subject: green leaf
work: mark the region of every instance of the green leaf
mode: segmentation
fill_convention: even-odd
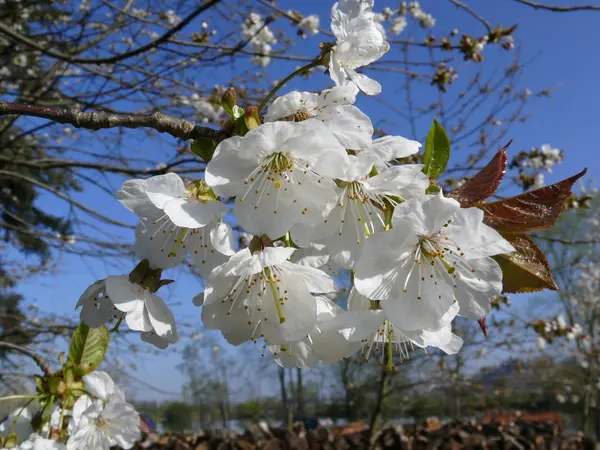
[[[81,322],[74,332],[70,343],[68,355],[68,362],[76,365],[80,365],[86,363],[89,367],[88,373],[94,370],[104,359],[108,347],[109,339],[109,329],[104,325],[98,328],[91,328]]]
[[[436,118],[433,122],[426,139],[425,150],[423,157],[423,164],[424,162],[423,172],[431,178],[436,178],[445,171],[450,155],[450,142],[446,132]]]
[[[212,158],[215,149],[217,145],[214,139],[206,137],[197,139],[193,142],[191,148],[193,153],[202,158],[205,162],[209,162]]]
[[[234,105],[228,113],[234,120],[236,120],[240,117],[244,116],[245,112],[243,108],[239,107],[238,105]]]

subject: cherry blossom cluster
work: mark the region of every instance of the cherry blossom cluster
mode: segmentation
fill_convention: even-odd
[[[391,366],[393,353],[405,359],[415,347],[437,347],[450,354],[458,352],[463,342],[451,332],[451,323],[458,314],[476,320],[490,312],[492,300],[502,292],[502,271],[492,256],[514,251],[513,247],[496,231],[483,223],[484,212],[477,208],[462,208],[458,201],[444,196],[425,173],[423,164],[398,164],[398,159],[418,153],[422,144],[399,136],[375,137],[370,118],[354,105],[358,94],[377,95],[382,89],[378,82],[357,71],[382,57],[389,47],[372,11],[373,1],[343,0],[333,5],[331,27],[337,41],[321,52],[335,86],[318,93],[293,91],[272,101],[263,117],[252,123],[247,130],[220,142],[209,159],[203,179],[186,183],[175,173],[127,181],[116,195],[122,204],[139,217],[135,245],[136,255],[145,262],[129,275],[111,276],[90,286],[79,300],[82,321],[93,328],[111,321],[125,322],[130,329],[141,332],[142,339],[162,349],[178,341],[174,316],[156,291],[169,280],[160,280],[161,272],[189,261],[204,279],[204,289],[192,302],[201,307],[204,326],[219,330],[231,345],[261,340],[279,364],[289,367],[313,367],[318,361],[333,362],[360,352],[365,361],[376,356]],[[246,32],[253,40],[272,41],[273,36],[259,17],[251,17]],[[334,274],[350,270],[352,282],[345,309],[335,302],[342,296]],[[249,245],[236,251],[234,229],[224,220],[231,209],[236,227]],[[411,10],[414,16],[419,6],[415,2]]]
[[[35,428],[43,413],[30,406],[21,407],[12,412],[5,421],[0,424],[0,437],[5,441],[3,446],[25,450],[108,450],[115,446],[125,449],[132,448],[135,442],[140,439],[139,415],[132,406],[125,401],[123,389],[115,383],[106,372],[96,371],[82,377],[78,390],[80,395],[72,405],[54,405],[49,419],[37,433]],[[62,438],[66,430],[68,439]]]

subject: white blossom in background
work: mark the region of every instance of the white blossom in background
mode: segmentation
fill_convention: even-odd
[[[356,72],[357,68],[363,67],[381,58],[389,49],[389,45],[375,22],[372,10],[374,0],[341,0],[334,5],[331,12],[331,29],[337,40],[332,50],[329,65],[329,73],[332,79],[338,86],[353,83],[367,95],[375,95],[381,92],[381,84],[363,74]]]
[[[179,96],[179,102],[180,104],[189,106],[195,110],[199,121],[203,123],[218,123],[223,118],[224,112],[223,108],[219,105],[214,105],[201,97],[198,93],[194,93],[190,96]]]
[[[266,123],[248,133],[243,137],[235,136],[225,140],[218,145],[211,160],[206,167],[205,178],[216,194],[224,198],[236,196],[234,213],[239,224],[248,232],[258,236],[266,234],[273,239],[283,236],[297,223],[314,223],[324,219],[335,204],[337,195],[334,179],[344,174],[349,161],[349,156],[326,126],[318,122],[276,122]]]
[[[396,207],[392,220],[392,230],[372,235],[356,265],[355,286],[360,293],[374,300],[381,300],[382,308],[393,323],[403,330],[428,329],[440,329],[444,324],[444,320],[456,301],[459,305],[461,315],[471,319],[478,319],[491,312],[491,301],[502,292],[502,270],[490,256],[514,251],[513,247],[497,232],[483,223],[483,211],[477,208],[461,208],[457,201],[446,198],[440,193],[406,201]]]
[[[126,402],[122,388],[116,385],[106,372],[96,371],[83,377],[84,388],[89,395],[84,395],[77,400],[74,405],[72,418],[68,425],[69,437],[67,444],[67,450],[108,450],[112,447],[117,445],[124,449],[130,449],[141,436],[139,428],[139,415],[132,406]]]
[[[262,56],[252,56],[251,61],[258,66],[265,67],[270,63],[270,59],[269,55],[272,49],[272,45],[274,45],[278,42],[273,33],[263,20],[260,14],[253,12],[251,12],[242,25],[242,38],[248,41],[252,49],[256,52],[262,54]]]
[[[206,281],[202,314],[203,324],[210,329],[219,329],[230,344],[238,345],[249,340],[256,340],[263,336],[268,345],[284,344],[301,340],[314,330],[317,320],[317,303],[313,293],[324,293],[336,291],[335,281],[320,270],[286,261],[294,251],[293,248],[267,247],[253,254],[248,248],[241,250],[231,257],[230,261],[215,269],[212,277]]]
[[[425,28],[431,28],[435,25],[436,21],[431,14],[426,13],[422,10],[419,1],[413,1],[409,3],[408,8],[411,15],[414,19],[418,20],[421,26]]]
[[[536,344],[539,350],[541,351],[545,349],[546,347],[546,341],[543,337],[538,335],[537,337],[536,335]]]
[[[563,151],[548,144],[544,144],[538,149],[534,147],[531,151],[529,158],[523,159],[520,166],[537,170],[543,170],[552,173],[553,166],[560,163],[563,161],[564,155]]]
[[[394,19],[389,28],[389,33],[394,35],[398,35],[402,33],[406,28],[407,26],[407,22],[406,17],[402,15]]]
[[[324,296],[316,296],[317,321],[313,330],[303,340],[277,345],[269,345],[273,360],[282,367],[314,368],[319,361],[329,364],[351,356],[359,350],[360,344],[348,341],[339,330],[328,328],[328,323],[335,319],[338,315],[343,313],[342,309]]]
[[[371,169],[371,164],[362,165],[357,158],[352,157],[358,161],[350,167],[358,169],[354,174],[349,170],[347,175],[341,178],[338,200],[335,207],[322,223],[309,226],[297,226],[292,229],[292,238],[298,245],[305,246],[311,242],[325,245],[333,261],[342,267],[349,269],[353,268],[369,236],[385,230],[385,217],[388,206],[395,206],[399,203],[394,197],[400,199],[400,201],[425,195],[425,191],[429,185],[429,179],[422,172],[422,165],[409,165],[389,167],[374,177],[366,178]]]
[[[137,257],[148,260],[153,268],[167,269],[183,263],[186,253],[190,254],[202,276],[208,276],[214,267],[224,262],[233,252],[233,234],[230,226],[221,221],[227,210],[223,203],[207,195],[202,184],[192,183],[186,187],[180,177],[173,172],[143,180],[137,179],[126,181],[121,190],[117,192],[117,197],[123,205],[140,217],[140,221],[137,226],[135,248]]]
[[[320,25],[320,19],[318,15],[313,14],[303,18],[298,25],[302,29],[314,36],[319,33]]]
[[[370,118],[353,105],[356,99],[357,89],[354,85],[347,85],[336,87],[316,93],[293,91],[274,100],[269,107],[265,116],[265,122],[271,122],[283,118],[292,119],[298,122],[303,120],[314,119],[323,123],[333,134],[342,146],[348,149],[359,149],[370,145],[373,128]]]

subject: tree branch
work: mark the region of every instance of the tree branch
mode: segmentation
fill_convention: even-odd
[[[136,56],[149,50],[156,48],[161,44],[167,41],[176,33],[182,29],[201,13],[215,5],[222,0],[210,0],[194,10],[194,11],[175,26],[156,39],[136,49],[120,54],[109,57],[101,58],[85,58],[75,57],[50,49],[43,47],[33,40],[18,33],[4,23],[0,22],[0,31],[15,40],[30,47],[38,50],[44,54],[70,63],[99,64],[115,63],[131,57]]]
[[[522,4],[527,5],[535,9],[541,9],[554,12],[562,12],[585,11],[600,11],[600,5],[582,5],[562,6],[558,6],[548,5],[533,1],[529,0],[513,0]]]
[[[50,377],[54,374],[50,366],[49,362],[40,355],[32,350],[26,348],[12,343],[0,341],[0,349],[4,349],[16,352],[23,354],[32,358],[45,375]]]
[[[219,141],[225,136],[219,131],[206,127],[196,126],[194,122],[180,118],[176,118],[157,112],[150,114],[135,114],[100,112],[85,112],[75,109],[66,110],[5,102],[0,101],[0,116],[12,114],[48,119],[58,123],[71,125],[77,128],[95,130],[119,127],[130,128],[150,128],[185,140],[209,137]]]

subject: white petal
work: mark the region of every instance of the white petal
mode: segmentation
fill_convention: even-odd
[[[370,119],[355,106],[350,105],[344,106],[324,108],[317,118],[324,123],[334,135],[342,146],[348,149],[359,149],[369,145],[374,130]]]
[[[149,317],[148,312],[143,302],[141,302],[136,304],[134,309],[126,313],[125,320],[127,325],[131,330],[138,331],[151,331],[153,327]]]
[[[452,237],[455,243],[462,249],[465,254],[465,258],[473,259],[514,252],[515,250],[511,244],[500,235],[497,231],[483,223],[484,213],[481,209],[475,207],[471,208],[461,208],[454,216],[453,221],[449,226],[447,230]]]
[[[158,221],[142,220],[136,225],[136,238],[134,246],[136,256],[142,259],[148,259],[151,267],[156,268],[166,269],[177,266],[183,262],[185,257],[185,245],[179,242],[182,237],[188,235],[189,231],[176,228],[166,215],[164,218]]]
[[[116,194],[117,199],[128,209],[141,218],[148,218],[153,220],[163,215],[163,212],[152,203],[148,197],[147,190],[146,180],[135,179],[126,181],[121,189]]]
[[[397,158],[403,158],[419,152],[421,145],[418,141],[410,140],[400,136],[385,136],[380,138],[373,140],[371,144],[371,149],[382,161],[387,162]]]
[[[224,222],[219,222],[216,227],[211,230],[210,235],[211,242],[214,248],[219,252],[224,255],[230,256],[235,253],[233,231],[230,225]]]
[[[155,331],[150,331],[146,332],[141,332],[141,339],[145,342],[149,343],[160,349],[164,350],[169,347],[170,342],[168,339],[158,336]]]
[[[305,340],[301,340],[301,341],[289,343],[284,346],[276,345],[270,345],[269,348],[272,354],[274,361],[279,365],[285,368],[292,368],[296,367],[303,368],[315,368],[318,362],[318,359],[313,351],[313,347]]]
[[[461,270],[454,272],[458,275],[456,283],[457,287],[454,291],[456,299],[460,307],[460,314],[465,317],[476,320],[488,314],[491,310],[491,301],[501,294],[502,288],[502,271],[498,263],[491,258],[486,258],[488,257],[475,260],[468,260],[467,262],[476,272],[472,272]]]
[[[320,93],[318,97],[318,108],[323,109],[327,107],[334,106],[353,105],[356,100],[356,96],[359,91],[353,83],[348,85],[340,86],[336,86],[330,89],[325,90]]]
[[[179,198],[186,197],[187,195],[184,184],[180,177],[175,173],[170,173],[152,177],[146,180],[146,192],[151,202],[158,208],[163,209],[166,202],[174,198]]]
[[[214,276],[225,277],[238,276],[247,276],[259,273],[266,267],[278,265],[287,260],[294,251],[294,248],[272,247],[267,247],[262,251],[252,254],[248,248],[239,251],[231,257],[229,261],[215,269]]]
[[[82,377],[85,388],[87,392],[95,397],[103,400],[107,400],[109,396],[113,394],[115,389],[115,385],[113,380],[106,372],[100,371],[95,371]]]
[[[205,203],[201,203],[193,199],[174,198],[165,202],[163,208],[165,212],[176,226],[193,229],[203,227],[211,223],[219,220],[224,216],[227,211],[227,207],[219,201],[209,201]]]
[[[128,276],[109,276],[106,280],[106,291],[116,308],[123,312],[128,313],[135,310],[138,310],[141,304],[143,307],[144,297],[144,289],[138,285],[130,282]]]
[[[281,271],[279,276],[283,282],[279,283],[281,289],[287,291],[287,298],[280,307],[282,312],[281,318],[275,304],[275,300],[271,296],[263,301],[263,311],[268,320],[261,322],[261,328],[266,342],[273,344],[283,344],[300,340],[312,331],[316,323],[316,318],[317,309],[315,297],[312,295],[301,277],[295,277],[289,273]]]
[[[264,122],[271,122],[281,118],[295,114],[302,109],[311,110],[317,106],[317,100],[319,95],[314,93],[293,91],[292,92],[277,98],[269,106],[264,118]]]
[[[370,178],[364,182],[365,187],[378,193],[383,194],[397,196],[403,199],[417,198],[425,195],[425,191],[429,185],[429,179],[422,171],[422,165],[404,165],[388,167],[374,177]]]
[[[376,81],[370,78],[363,74],[358,73],[352,69],[346,68],[346,71],[351,80],[356,84],[361,91],[368,95],[378,95],[381,91],[381,85]]]
[[[394,227],[401,221],[409,223],[411,228],[421,234],[426,236],[430,236],[438,232],[448,220],[453,219],[455,214],[460,210],[460,204],[453,199],[445,198],[441,193],[437,195],[430,195],[408,200],[399,205],[395,208],[392,223]]]
[[[301,278],[312,293],[328,293],[337,291],[337,287],[336,282],[323,271],[309,266],[296,264],[286,261],[284,261],[278,265],[282,271],[286,272],[286,276],[297,277]]]
[[[172,313],[161,298],[147,291],[145,293],[145,304],[152,327],[158,336],[168,339],[172,343],[177,342],[177,335],[174,317]]]
[[[234,136],[223,141],[218,145],[211,160],[207,165],[205,171],[205,180],[208,185],[212,187],[215,194],[222,197],[227,198],[243,194],[247,188],[244,183],[246,178],[256,167],[259,162],[258,155],[248,155],[245,150],[249,148],[244,138],[238,136]]]

